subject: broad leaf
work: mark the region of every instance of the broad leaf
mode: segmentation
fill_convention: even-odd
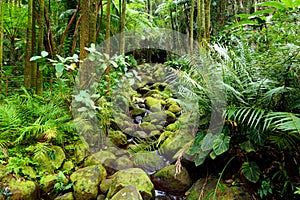
[[[225,136],[223,133],[219,135],[214,142],[215,142],[213,146],[213,149],[216,155],[219,155],[227,151],[229,148],[230,141],[230,137],[229,136]]]
[[[34,56],[30,58],[30,61],[35,61],[42,58],[41,56]]]
[[[250,162],[244,162],[242,166],[242,172],[245,177],[250,181],[254,183],[255,183],[259,180],[260,174],[260,169],[256,162],[252,162],[254,161]]]
[[[57,73],[62,73],[64,69],[64,64],[60,63],[58,63],[55,65],[55,69]]]
[[[41,54],[42,57],[44,57],[48,56],[48,52],[44,51],[42,51]]]
[[[209,151],[213,148],[214,142],[217,137],[218,136],[211,134],[213,133],[208,133],[203,139],[201,147],[202,151]]]

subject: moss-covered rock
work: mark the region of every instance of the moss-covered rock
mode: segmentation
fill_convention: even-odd
[[[145,120],[149,122],[155,120],[157,120],[157,123],[164,121],[166,121],[167,116],[165,112],[161,111],[160,112],[156,112],[148,113],[150,114],[146,116],[145,119]]]
[[[172,112],[168,110],[166,112],[165,110],[166,117],[166,121],[171,124],[172,123],[176,121],[176,115]]]
[[[27,175],[29,179],[30,178],[35,179],[37,176],[36,172],[32,167],[28,166],[24,166],[23,168],[22,166],[22,172],[26,177]]]
[[[113,167],[115,168],[113,169],[120,170],[130,168],[134,167],[133,166],[133,162],[127,157],[129,156],[123,156],[119,158],[114,162],[115,167],[114,165]]]
[[[101,182],[100,187],[100,191],[105,194],[108,192],[109,188],[112,183],[112,179],[103,179]]]
[[[52,191],[54,187],[54,185],[56,181],[57,177],[56,175],[51,174],[49,175],[42,176],[41,180],[40,181],[40,187],[43,193],[47,194],[48,193]]]
[[[169,111],[176,114],[177,113],[181,112],[181,108],[176,104],[173,104],[169,106],[168,111]]]
[[[128,186],[124,188],[123,188],[114,195],[111,199],[112,200],[142,200],[142,196],[141,195],[134,186]]]
[[[157,127],[153,124],[152,124],[149,122],[142,122],[140,125],[140,126],[144,132],[145,130],[146,133],[150,133],[152,131],[157,130]]]
[[[100,165],[105,163],[106,160],[115,160],[116,158],[116,156],[112,153],[110,151],[104,150],[102,150],[98,152],[94,154],[93,154],[87,158],[88,159],[84,162],[84,166]]]
[[[57,197],[53,200],[74,200],[73,194],[74,193],[71,192],[67,193],[63,195]]]
[[[108,195],[107,193],[107,198],[111,198],[119,191],[127,186],[134,186],[138,192],[139,191],[141,193],[143,200],[150,200],[154,198],[154,186],[153,184],[147,175],[142,169],[138,168],[131,168],[129,169],[121,170],[115,173],[112,177],[113,178],[112,183],[109,188]]]
[[[64,162],[62,169],[64,173],[69,174],[70,174],[70,173],[75,167],[74,163],[71,161],[68,161]]]
[[[156,83],[154,83],[152,87],[160,91],[164,91],[165,89],[168,85],[167,83],[163,82],[162,83],[158,82]]]
[[[83,199],[87,200],[96,198],[98,194],[98,187],[100,183],[107,175],[105,168],[101,165],[94,165],[88,167],[82,168],[74,172],[70,177],[71,182],[73,183],[74,195],[75,199],[79,199],[79,200]]]
[[[147,92],[144,96],[147,97],[152,97],[160,99],[161,98],[160,91],[155,89],[153,90],[151,90]]]
[[[168,125],[165,130],[168,131],[174,132],[178,130],[179,130],[179,122],[175,121],[177,122]]]
[[[139,152],[132,155],[132,160],[135,166],[143,169],[147,171],[152,172],[162,168],[165,164],[162,158],[155,152]]]
[[[51,173],[55,170],[60,168],[66,157],[64,152],[62,148],[58,146],[53,146],[51,147],[50,148],[50,152],[51,150],[53,156],[51,158],[48,156],[43,156],[35,157],[34,160],[40,164],[39,168],[41,172],[42,171]]]
[[[139,108],[134,106],[132,112],[131,110],[131,114],[133,117],[140,116],[144,116],[144,115],[146,112],[146,110],[142,108]]]
[[[111,131],[109,134],[109,138],[116,146],[120,146],[128,144],[127,143],[127,136],[121,131]]]
[[[37,199],[38,189],[36,183],[32,181],[27,181],[21,182],[14,180],[8,183],[8,185],[12,193],[12,195],[10,198],[10,200],[22,200]]]
[[[75,159],[75,163],[78,164],[82,163],[85,158],[90,155],[89,146],[86,142],[80,141],[79,141],[75,143],[75,148],[74,153]]]
[[[171,165],[163,168],[154,174],[153,177],[156,187],[163,190],[163,191],[174,192],[184,192],[189,188],[192,183],[192,181],[190,177],[186,168],[182,167],[180,173],[176,174],[176,167],[175,165]]]
[[[161,100],[153,98],[154,97],[146,97],[145,99],[145,103],[148,109],[149,108],[152,112],[156,112],[161,111]]]
[[[217,179],[213,178],[209,178],[207,181],[204,179],[200,179],[196,181],[193,185],[187,192],[187,200],[191,200],[198,199],[200,194],[200,191],[203,191],[203,199],[207,197],[209,194],[215,190],[217,182]],[[240,200],[251,199],[251,196],[246,192],[242,190],[242,188],[234,186],[230,187],[229,187],[225,184],[221,183],[223,187],[222,186],[223,190],[217,189],[216,198],[216,199],[221,200]],[[203,187],[204,183],[205,185],[204,189]]]
[[[132,136],[142,138],[147,138],[148,136],[146,132],[144,131],[136,131],[132,134],[130,135]]]

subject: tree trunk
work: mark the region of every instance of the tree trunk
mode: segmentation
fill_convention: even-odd
[[[90,45],[90,44],[94,43],[95,45],[96,41],[96,34],[97,30],[96,32],[97,16],[98,18],[97,13],[97,0],[90,0],[89,15],[90,13],[89,18],[89,47]]]
[[[82,60],[86,57],[87,51],[86,53],[85,47],[88,47],[89,45],[89,23],[90,1],[88,0],[82,0],[81,3],[81,8],[82,12],[80,26],[80,59]]]
[[[38,23],[39,27],[38,38],[38,51],[40,54],[43,50],[43,43],[45,22],[44,18],[45,14],[44,9],[45,4],[45,0],[40,0],[39,10]],[[40,66],[37,67],[37,72],[36,89],[36,93],[39,95],[41,95],[43,90],[43,71],[40,70]]]
[[[2,93],[2,77],[3,61],[3,34],[4,36],[3,20],[4,14],[3,3],[4,2],[0,1],[0,96]]]
[[[33,10],[32,27],[32,56],[37,55],[36,40],[36,17],[35,17],[37,12],[36,8],[36,4],[37,0],[33,0]],[[35,62],[31,62],[31,85],[30,87],[36,91],[37,72],[37,62],[33,61]]]
[[[125,35],[124,30],[125,32],[125,26],[126,10],[126,0],[122,0],[121,18],[120,37],[120,54],[123,55],[124,55],[125,51]]]
[[[194,0],[191,0],[191,4],[190,19],[190,55],[193,56],[193,42],[194,38],[193,40],[194,35],[193,32],[194,32],[193,28],[194,24],[194,8],[195,4]]]
[[[210,24],[211,22],[210,17],[211,19],[210,14],[211,0],[205,0],[205,22],[204,35],[203,33],[206,42],[209,42],[210,38],[210,30],[211,26]]]
[[[106,41],[106,54],[110,55],[110,30],[111,32],[110,27],[110,20],[111,22],[110,17],[111,1],[112,0],[108,0],[107,3],[106,19],[106,33],[105,37]]]
[[[30,59],[32,56],[32,28],[33,10],[33,0],[28,0],[28,21],[27,30],[26,47],[26,59],[24,71],[24,86],[29,89],[31,85],[30,79],[31,77],[31,64]]]

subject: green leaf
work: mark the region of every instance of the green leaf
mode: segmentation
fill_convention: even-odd
[[[205,132],[198,132],[194,140],[192,147],[190,149],[190,153],[193,154],[198,153],[202,151],[201,149],[201,145],[202,141],[206,134]]]
[[[221,134],[217,137],[213,146],[213,149],[216,155],[220,155],[225,152],[229,149],[230,139],[230,137],[229,136],[225,136],[223,133]]]
[[[201,147],[202,151],[209,151],[213,148],[214,142],[215,140],[218,136],[211,134],[213,133],[210,133],[206,134],[206,135],[203,140],[202,143]]]
[[[238,145],[242,148],[241,149],[248,153],[252,152],[256,152],[255,151],[254,147],[250,140],[247,141],[240,144]]]
[[[208,154],[208,152],[200,152],[200,153],[196,155],[194,159],[196,167],[197,166],[198,166],[204,163],[205,160]]]
[[[30,58],[30,61],[35,61],[42,58],[41,56],[34,56]]]
[[[257,6],[266,7],[264,6],[272,7],[278,9],[286,9],[286,7],[283,3],[272,1],[267,1],[269,2],[265,2],[256,4],[256,6]]]
[[[242,172],[245,177],[250,181],[254,183],[255,183],[259,180],[260,174],[260,169],[256,162],[252,162],[254,161],[250,162],[244,162],[242,165]]]
[[[48,52],[44,51],[43,52],[42,50],[41,55],[43,58],[47,56],[48,56]]]
[[[55,69],[57,73],[62,73],[64,69],[64,64],[60,63],[58,63],[55,65]]]

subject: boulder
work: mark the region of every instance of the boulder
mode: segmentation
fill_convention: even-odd
[[[70,179],[73,184],[74,193],[73,193],[76,200],[80,200],[84,199],[87,200],[92,199],[96,199],[98,194],[98,187],[101,181],[105,178],[107,174],[105,168],[101,165],[92,165],[94,166],[90,166],[83,168],[82,168],[74,172],[70,177]]]
[[[22,182],[14,180],[10,182],[9,181],[8,185],[10,188],[11,193],[12,191],[12,196],[10,196],[10,200],[21,200],[37,199],[38,189],[36,183],[32,181],[22,181]]]
[[[53,200],[74,200],[73,194],[74,193],[71,192],[67,193],[63,195],[57,197]]]
[[[176,174],[176,165],[171,165],[163,168],[154,174],[152,179],[156,187],[157,188],[163,191],[172,192],[176,193],[185,192],[191,186],[192,182],[187,170],[185,167],[181,167],[181,169],[180,173]]]
[[[66,161],[63,165],[62,170],[64,173],[69,174],[70,174],[70,173],[75,167],[74,163],[71,161]]]
[[[82,141],[79,141],[75,143],[75,148],[74,152],[75,158],[75,163],[78,164],[82,163],[85,158],[90,155],[89,148],[88,144],[87,143]]]
[[[147,175],[142,169],[138,168],[131,168],[129,169],[121,170],[115,173],[112,177],[112,183],[109,188],[108,195],[107,193],[107,198],[111,198],[119,191],[123,188],[128,187],[126,186],[131,186],[135,187],[138,192],[140,192],[141,196],[142,196],[143,200],[149,200],[154,199],[154,186],[153,184]]]
[[[205,199],[208,195],[215,191],[217,180],[216,178],[210,178],[206,181],[204,178],[197,180],[190,189],[186,192],[187,198],[187,200],[194,200],[199,198],[200,192],[200,191],[204,191],[201,199]],[[216,199],[221,200],[237,200],[252,199],[250,195],[246,192],[242,190],[242,188],[234,186],[229,187],[225,184],[221,183],[223,187],[222,191],[219,187],[217,188]],[[203,187],[204,183],[205,185],[204,189]]]
[[[112,200],[142,200],[142,196],[141,195],[134,186],[128,186],[124,188],[123,188],[114,195],[111,199]]]
[[[152,112],[156,112],[161,111],[161,100],[153,98],[154,97],[146,97],[145,99],[145,103],[148,109],[149,108]]]
[[[104,150],[102,150],[98,152],[94,154],[93,154],[87,158],[88,159],[84,162],[84,166],[100,165],[104,164],[106,160],[115,160],[116,158],[116,156],[112,153],[110,151]]]
[[[166,121],[170,124],[175,122],[176,120],[176,115],[172,112],[168,110],[166,112],[165,110],[166,117]]]
[[[109,188],[112,183],[112,179],[103,179],[101,182],[100,187],[100,191],[105,194],[108,192]]]
[[[144,116],[144,115],[146,112],[146,110],[142,108],[139,108],[134,106],[132,111],[131,112],[132,117],[140,116]]]
[[[135,166],[143,169],[149,172],[152,172],[162,168],[165,164],[162,158],[155,152],[139,152],[132,155],[132,160]]]
[[[109,138],[116,146],[120,146],[128,144],[127,143],[127,136],[121,131],[111,131],[109,134]]]
[[[55,181],[56,183],[57,176],[52,174],[48,175],[46,175],[42,176],[41,180],[40,181],[40,188],[42,191],[42,192],[46,194],[52,191],[54,187]]]
[[[153,131],[157,130],[157,127],[153,124],[152,124],[149,122],[144,122],[140,124],[140,126],[144,132],[145,131],[147,133],[151,133],[149,132]]]
[[[169,106],[168,110],[171,112],[176,114],[177,113],[181,112],[181,108],[176,104],[173,104]]]

